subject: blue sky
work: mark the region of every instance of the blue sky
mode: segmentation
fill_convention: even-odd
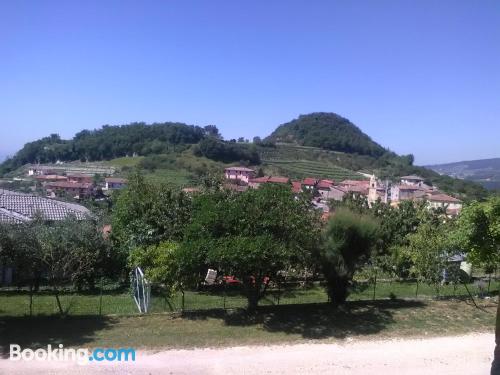
[[[399,153],[414,153],[417,163],[423,164],[500,156],[500,1],[495,1],[304,1],[121,1],[0,1],[0,154],[13,153],[26,142],[53,133],[69,138],[83,128],[93,129],[105,124],[121,124],[136,121],[180,121],[196,125],[216,124],[226,138],[267,136],[276,126],[302,114],[317,111],[331,111],[347,117],[379,143]]]

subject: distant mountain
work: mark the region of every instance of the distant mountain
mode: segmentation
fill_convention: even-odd
[[[297,119],[281,125],[269,136],[264,140],[273,143],[290,143],[305,146],[316,147],[329,150],[366,155],[377,157],[381,156],[388,151],[373,140],[347,119],[333,113],[318,112],[299,116]]]
[[[444,164],[432,165],[426,167],[443,175],[447,175],[453,177],[473,181],[481,184],[488,189],[500,189],[500,158],[494,158],[490,159],[487,159],[468,161],[457,162]]]

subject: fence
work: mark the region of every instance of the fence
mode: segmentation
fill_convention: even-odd
[[[356,282],[349,297],[351,301],[364,301],[400,298],[402,299],[469,298],[471,294],[476,298],[499,295],[500,278],[492,278],[490,282],[474,282],[467,284],[428,285],[411,280],[401,281],[386,279]],[[197,291],[186,291],[169,298],[153,293],[149,311],[153,313],[172,312],[217,309],[233,309],[246,307],[247,300],[238,287],[220,287]],[[70,315],[129,315],[138,313],[136,305],[130,292],[123,290],[110,290],[104,288],[99,292],[92,294],[72,292],[60,292],[59,297],[64,313]],[[50,289],[32,293],[24,289],[0,289],[0,316],[49,315],[59,314],[57,302]],[[262,306],[277,305],[296,305],[328,302],[328,297],[322,282],[314,282],[303,286],[293,283],[283,283],[272,288],[258,304]]]

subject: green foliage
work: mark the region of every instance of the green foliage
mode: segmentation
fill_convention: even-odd
[[[386,151],[384,148],[376,143],[368,136],[348,120],[334,113],[313,113],[306,115],[302,115],[288,123],[281,125],[266,139],[267,141],[295,143],[299,145],[317,147],[325,149],[350,153],[355,153],[374,156],[382,156]]]
[[[370,255],[375,248],[380,235],[380,226],[377,220],[372,216],[367,214],[357,213],[344,208],[339,208],[329,221],[324,233],[324,242],[321,249],[320,260],[327,283],[328,293],[333,304],[341,304],[346,301],[355,271],[361,267],[363,263],[367,261]]]
[[[448,234],[450,227],[450,223],[433,224],[426,222],[419,226],[416,232],[408,236],[408,245],[405,250],[412,262],[411,272],[419,280],[431,284],[437,285],[443,280],[443,271],[450,268],[449,258],[457,252]]]
[[[157,123],[149,125],[142,123],[133,123],[128,125],[116,126],[105,125],[101,129],[93,130],[84,130],[76,134],[72,140],[63,140],[55,134],[27,144],[12,157],[0,165],[0,173],[3,174],[11,171],[27,163],[53,163],[58,160],[65,161],[81,160],[86,161],[107,160],[132,154],[145,155],[167,152],[176,145],[197,143],[206,136],[207,131],[199,127],[178,123]],[[209,128],[209,134],[215,131]]]
[[[186,270],[188,275],[203,276],[207,269],[216,267],[222,274],[239,276],[245,287],[250,309],[255,308],[260,298],[264,295],[266,286],[262,283],[264,277],[276,278],[278,270],[285,270],[292,266],[303,265],[311,261],[311,254],[316,244],[319,227],[318,213],[310,209],[310,202],[304,197],[296,199],[288,187],[273,185],[267,185],[256,190],[252,189],[240,194],[218,191],[194,197],[192,221],[186,229],[183,245],[181,249],[181,269]]]
[[[485,202],[474,202],[464,207],[459,218],[457,229],[455,236],[465,252],[467,253],[467,260],[475,265],[491,268],[497,267],[500,263],[500,197],[493,197]]]
[[[179,280],[180,280],[177,258],[178,244],[173,242],[167,241],[156,245],[152,245],[144,247],[138,247],[132,250],[129,256],[129,267],[139,267],[143,269],[148,280],[154,283],[158,283],[162,285],[162,289],[170,296],[180,288]]]
[[[181,239],[185,225],[189,222],[191,201],[189,197],[181,191],[174,190],[166,185],[147,182],[139,172],[135,172],[129,178],[127,187],[119,192],[113,212],[113,237],[117,244],[128,249],[146,245],[157,244],[164,241]]]
[[[194,147],[194,153],[198,156],[203,156],[209,159],[226,163],[235,162],[244,162],[248,164],[260,164],[260,157],[254,145],[242,143],[225,142],[212,137],[207,137],[199,142],[199,144]]]

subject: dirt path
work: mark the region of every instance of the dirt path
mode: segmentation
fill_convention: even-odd
[[[5,360],[0,360],[0,374],[169,374],[356,374],[370,375],[381,374],[387,375],[418,374],[455,374],[480,375],[489,374],[494,346],[494,334],[474,334],[465,336],[406,340],[366,341],[349,341],[339,344],[309,344],[273,346],[240,347],[219,349],[174,350],[158,352],[138,352],[136,362],[121,364],[113,363],[91,364],[80,366],[72,363],[39,361],[22,363]]]

